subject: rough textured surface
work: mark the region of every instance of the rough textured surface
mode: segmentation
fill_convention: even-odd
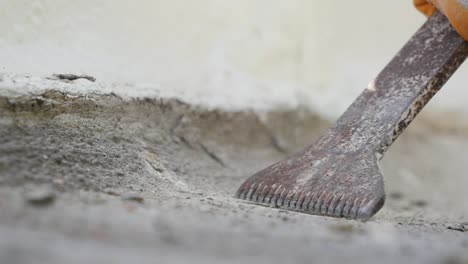
[[[260,115],[250,112],[226,112],[219,110],[209,110],[172,99],[124,99],[112,94],[76,94],[45,89],[43,93],[18,96],[2,96],[0,101],[0,259],[2,263],[180,263],[237,263],[241,262],[280,263],[342,262],[351,263],[467,263],[468,235],[458,228],[468,221],[465,166],[468,155],[468,131],[466,123],[445,119],[443,123],[422,119],[396,142],[383,161],[388,199],[385,208],[367,223],[319,217],[247,204],[232,197],[237,187],[248,175],[317,139],[329,123],[305,110],[278,111]],[[28,202],[30,192],[42,193],[43,198],[51,195],[43,189],[52,190],[54,198],[40,206]],[[79,85],[81,81],[75,80],[71,85]]]

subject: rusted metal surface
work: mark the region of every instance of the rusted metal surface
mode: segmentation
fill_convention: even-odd
[[[372,216],[383,206],[385,199],[383,177],[378,166],[378,162],[388,148],[421,110],[457,69],[468,55],[468,44],[455,31],[443,15],[436,13],[423,25],[378,76],[370,84],[320,140],[301,151],[257,173],[246,180],[237,191],[236,197],[260,204],[313,214],[366,220]]]

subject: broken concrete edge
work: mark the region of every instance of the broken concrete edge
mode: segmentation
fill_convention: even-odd
[[[259,113],[287,109],[305,108],[318,113],[318,109],[312,109],[316,104],[312,103],[316,98],[311,94],[302,92],[299,96],[297,89],[284,88],[282,93],[274,92],[267,94],[263,94],[264,89],[254,89],[248,92],[244,89],[239,91],[221,89],[192,89],[182,86],[163,85],[158,83],[143,83],[115,82],[111,80],[97,78],[91,75],[83,74],[59,73],[41,76],[35,76],[20,74],[0,72],[0,96],[11,97],[9,98],[38,94],[42,93],[48,90],[54,90],[69,94],[85,96],[91,94],[101,95],[114,94],[125,100],[131,100],[141,98],[154,98],[176,99],[211,110],[217,109],[228,112],[235,112],[249,110]],[[307,90],[303,86],[302,90]],[[323,116],[331,111],[327,111]]]
[[[99,113],[106,113],[110,116],[122,118],[144,119],[150,116],[159,115],[161,125],[172,132],[187,130],[197,131],[197,134],[207,139],[222,143],[250,145],[271,145],[281,153],[290,153],[314,142],[321,133],[332,123],[330,119],[317,112],[305,107],[278,107],[273,110],[248,109],[236,110],[210,107],[199,103],[186,101],[177,97],[160,94],[161,90],[148,87],[137,91],[130,84],[119,86],[114,85],[106,86],[105,84],[78,77],[72,81],[68,80],[62,80],[55,75],[49,78],[35,77],[0,73],[0,112],[3,117],[32,117],[38,119],[51,118],[64,114],[77,114],[84,117],[92,117]],[[423,114],[417,119],[406,133],[426,137],[431,134],[468,135],[468,121],[463,114],[453,113]],[[188,141],[184,137],[180,136],[182,141]],[[219,123],[217,127],[212,126]]]
[[[224,144],[238,144],[246,146],[271,146],[281,153],[290,153],[317,139],[317,130],[324,130],[330,125],[328,121],[305,109],[281,110],[262,113],[258,113],[251,110],[241,111],[225,111],[218,109],[207,109],[203,107],[189,104],[178,99],[154,98],[142,98],[124,99],[115,94],[97,94],[91,92],[85,95],[69,93],[55,90],[45,90],[44,92],[12,97],[0,96],[0,119],[2,123],[16,122],[20,125],[28,120],[36,122],[46,121],[64,115],[77,115],[83,118],[93,118],[97,116],[106,116],[110,119],[115,119],[116,124],[121,121],[128,122],[137,121],[145,124],[145,118],[152,123],[157,123],[160,129],[166,130],[188,145],[208,141]]]

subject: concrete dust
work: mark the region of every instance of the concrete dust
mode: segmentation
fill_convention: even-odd
[[[233,263],[245,262],[276,263],[344,262],[349,263],[466,263],[468,259],[468,233],[459,230],[468,222],[468,208],[466,204],[468,179],[465,175],[464,161],[468,159],[468,134],[446,130],[430,130],[433,120],[420,119],[397,141],[384,159],[382,166],[386,179],[387,203],[379,214],[367,223],[314,216],[252,205],[232,198],[237,187],[252,173],[317,139],[330,123],[312,112],[304,109],[281,109],[260,114],[250,111],[226,111],[189,104],[179,100],[157,97],[127,98],[111,93],[73,93],[73,81],[69,90],[44,89],[16,95],[1,93],[0,106],[0,261],[6,263]],[[54,200],[47,206],[32,206],[25,195],[26,190],[48,186],[53,190]],[[58,80],[46,80],[58,86]]]

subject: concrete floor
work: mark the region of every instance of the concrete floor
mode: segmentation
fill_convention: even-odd
[[[232,197],[243,180],[256,171],[313,141],[324,131],[329,122],[305,109],[286,109],[260,114],[249,111],[210,110],[174,99],[150,98],[124,98],[112,93],[73,93],[74,82],[67,81],[68,91],[49,90],[48,87],[59,87],[62,80],[48,81],[42,90],[13,94],[3,86],[0,101],[0,262],[9,264],[24,263],[232,263],[247,262],[270,263],[468,263],[468,206],[466,202],[468,181],[464,164],[468,158],[468,133],[463,123],[453,120],[438,121],[430,117],[419,118],[388,152],[382,164],[386,182],[387,202],[382,210],[367,223],[308,215],[247,204]]]

